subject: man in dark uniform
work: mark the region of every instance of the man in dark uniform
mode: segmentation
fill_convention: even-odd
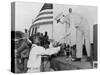
[[[48,32],[45,32],[45,36],[44,34],[43,38],[44,42],[43,40],[44,43],[44,48],[49,48],[49,43],[50,45],[48,34]]]

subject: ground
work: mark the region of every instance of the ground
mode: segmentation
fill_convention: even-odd
[[[67,70],[72,70],[85,69],[92,69],[92,63],[90,62],[86,62],[84,57],[82,60],[83,61],[73,62],[72,63],[71,58],[61,57],[57,57],[55,58],[51,61],[51,65],[52,64],[50,69],[49,65],[50,67],[50,62],[47,63],[45,67],[45,71],[54,71],[54,68],[56,71]],[[46,63],[46,62],[45,61],[45,63]]]

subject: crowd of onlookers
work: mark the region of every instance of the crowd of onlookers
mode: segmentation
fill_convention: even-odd
[[[15,42],[15,52],[14,50],[15,54],[15,71],[18,73],[26,72],[27,70],[27,62],[29,58],[29,54],[31,49],[32,43],[34,43],[34,36],[38,37],[40,40],[38,41],[40,41],[39,45],[44,48],[47,49],[49,48],[51,43],[55,44],[55,47],[60,46],[60,51],[58,53],[54,54],[52,54],[49,58],[50,60],[49,61],[55,57],[62,56],[66,56],[67,57],[71,56],[75,56],[75,52],[72,51],[75,51],[76,46],[75,48],[75,46],[71,47],[69,46],[71,45],[67,45],[67,47],[65,43],[61,43],[56,41],[54,42],[55,41],[50,41],[49,37],[47,32],[45,32],[44,36],[43,33],[37,32],[37,33],[33,35],[28,38],[23,38],[16,40],[12,41]]]
[[[37,33],[33,35],[28,39],[32,40],[34,36],[36,36],[40,38],[40,45],[45,48],[49,48],[50,40],[49,42],[49,37],[47,32],[45,32],[44,36],[43,33],[37,32]]]

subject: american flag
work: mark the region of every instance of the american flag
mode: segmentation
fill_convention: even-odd
[[[40,11],[39,12],[39,13],[36,17],[32,23],[32,25],[29,30],[29,32],[31,35],[35,32],[36,34],[37,28],[38,27],[41,25],[46,25],[53,24],[53,4],[49,3],[44,3],[44,4]]]

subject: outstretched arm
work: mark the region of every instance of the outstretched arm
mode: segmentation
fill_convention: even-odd
[[[55,47],[57,48],[50,48],[45,50],[44,54],[49,55],[51,55],[59,52],[60,51],[60,47]]]
[[[71,35],[71,29],[69,29],[69,31],[65,33],[64,37],[63,37],[58,41],[60,42],[65,39],[69,36]]]

